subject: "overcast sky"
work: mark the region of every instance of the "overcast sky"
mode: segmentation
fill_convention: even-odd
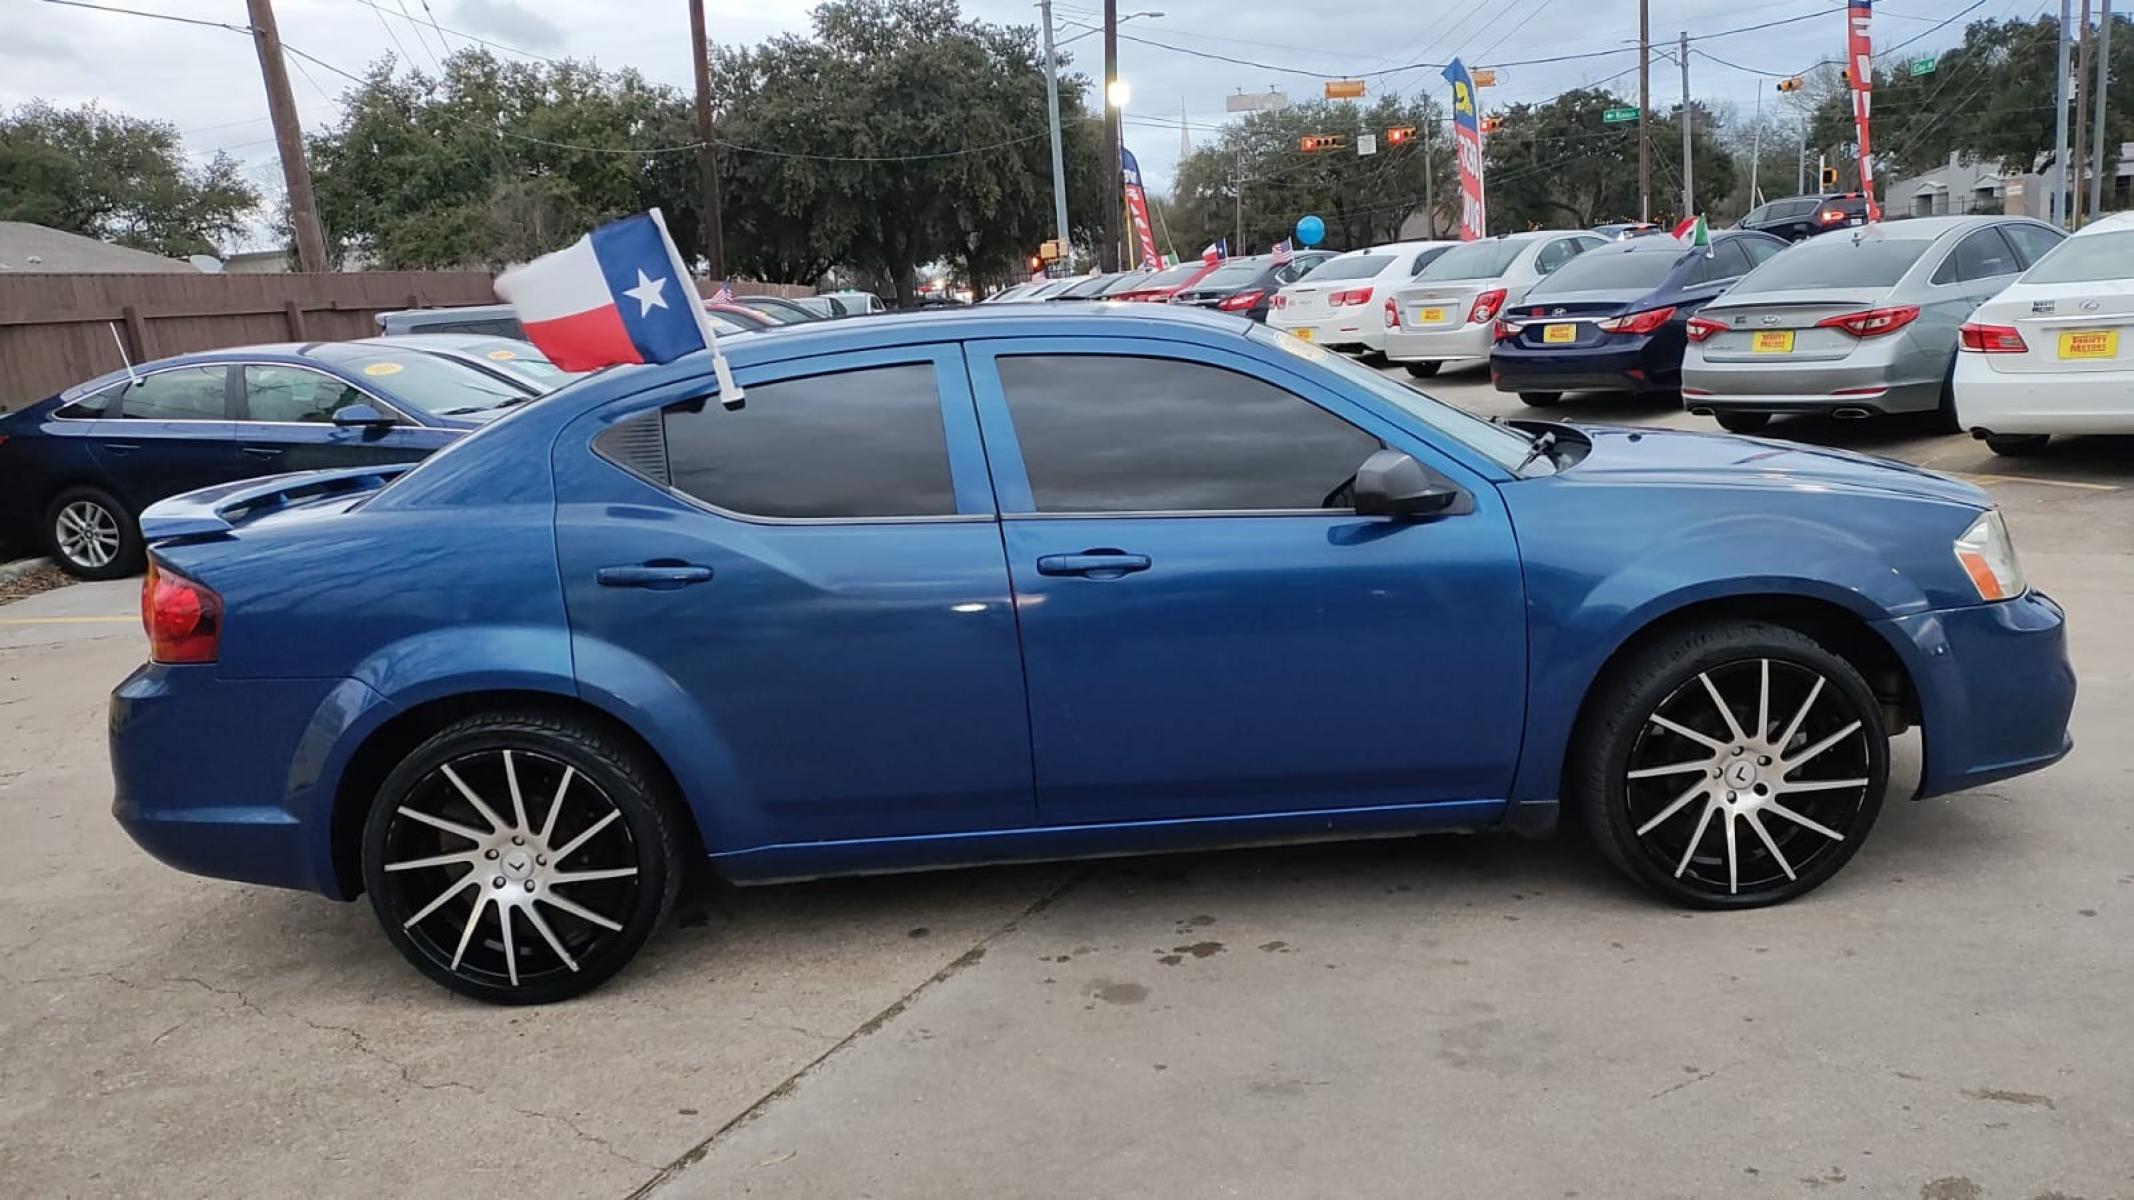
[[[1121,73],[1132,89],[1125,136],[1154,188],[1167,188],[1180,153],[1180,112],[1195,145],[1211,137],[1231,92],[1277,87],[1300,99],[1317,93],[1325,76],[1368,73],[1461,55],[1474,66],[1619,50],[1558,63],[1507,67],[1484,108],[1548,97],[1569,87],[1609,80],[1634,97],[1638,0],[1499,0],[1470,6],[1435,0],[1351,0],[1317,5],[1238,0],[1128,0],[1120,10],[1163,9],[1125,24],[1122,31],[1169,47],[1121,41]],[[174,122],[195,154],[229,151],[265,193],[279,192],[279,174],[251,41],[239,33],[27,0],[0,0],[9,32],[0,38],[0,104],[9,107],[38,96],[66,105],[96,100],[115,110]],[[473,35],[539,55],[589,58],[608,68],[632,66],[655,80],[690,89],[685,0],[278,0],[275,12],[285,42],[351,72],[388,53],[428,66],[442,46],[457,50]],[[1692,57],[1692,91],[1700,99],[1750,112],[1760,95],[1775,101],[1774,78],[1843,53],[1844,11],[1838,0],[1652,0],[1652,40],[1670,50],[1679,30],[1696,37],[1773,21],[1783,24],[1699,42]],[[2052,0],[1899,0],[1876,6],[1877,49],[1916,39],[1905,57],[1953,46],[1970,19],[2037,16]],[[712,39],[742,45],[786,30],[805,30],[813,0],[707,0]],[[308,130],[333,122],[345,82],[312,65],[291,75],[296,101]],[[241,26],[246,22],[243,0],[92,0]],[[1370,95],[1445,91],[1435,68],[1370,75]],[[964,0],[965,12],[998,23],[1036,24],[1038,10],[1027,0]],[[1099,0],[1056,0],[1058,37],[1073,40],[1098,18]],[[1064,45],[1074,70],[1101,73],[1101,40],[1085,35]],[[1654,105],[1672,104],[1680,93],[1680,73],[1672,62],[1654,62]]]

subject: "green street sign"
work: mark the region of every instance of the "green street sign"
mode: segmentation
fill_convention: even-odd
[[[1639,110],[1634,107],[1619,107],[1605,110],[1603,114],[1603,123],[1618,123],[1633,122],[1639,120]]]
[[[1935,71],[1937,64],[1936,58],[1929,56],[1913,60],[1910,65],[1910,76],[1917,77],[1927,75]]]

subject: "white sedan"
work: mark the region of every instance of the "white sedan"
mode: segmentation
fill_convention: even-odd
[[[2042,447],[2051,434],[2134,434],[2134,213],[2119,213],[2100,219],[2064,240],[2009,286],[1980,306],[1962,328],[1952,387],[1959,424],[2002,454],[2030,453]]]
[[[1267,324],[1303,339],[1348,352],[1383,353],[1392,288],[1408,282],[1419,268],[1460,243],[1447,241],[1419,241],[1387,244],[1341,254],[1322,263],[1299,280],[1280,289],[1271,304]]]

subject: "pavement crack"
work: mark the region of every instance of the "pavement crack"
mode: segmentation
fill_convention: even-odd
[[[1700,1072],[1651,1095],[1648,1100],[1656,1100],[1677,1091],[1712,1078],[1717,1074],[1718,1070]]]
[[[795,1093],[803,1082],[839,1053],[887,1025],[913,1005],[927,991],[982,960],[990,944],[1017,931],[1023,924],[1045,911],[1076,886],[1092,877],[1095,871],[1087,868],[1074,872],[997,927],[979,938],[958,956],[878,1012],[714,1130],[711,1134],[662,1168],[628,1196],[627,1200],[644,1200],[689,1167],[704,1159],[719,1141],[734,1130],[757,1119],[780,1100]]]

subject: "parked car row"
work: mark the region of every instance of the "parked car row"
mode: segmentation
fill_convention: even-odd
[[[1264,323],[1279,291],[1341,255],[1333,251],[1305,250],[1279,263],[1272,254],[1226,258],[1211,262],[1195,260],[1160,269],[1141,269],[1039,280],[1007,288],[981,302],[988,304],[1052,301],[1090,301],[1171,302],[1238,313]]]

